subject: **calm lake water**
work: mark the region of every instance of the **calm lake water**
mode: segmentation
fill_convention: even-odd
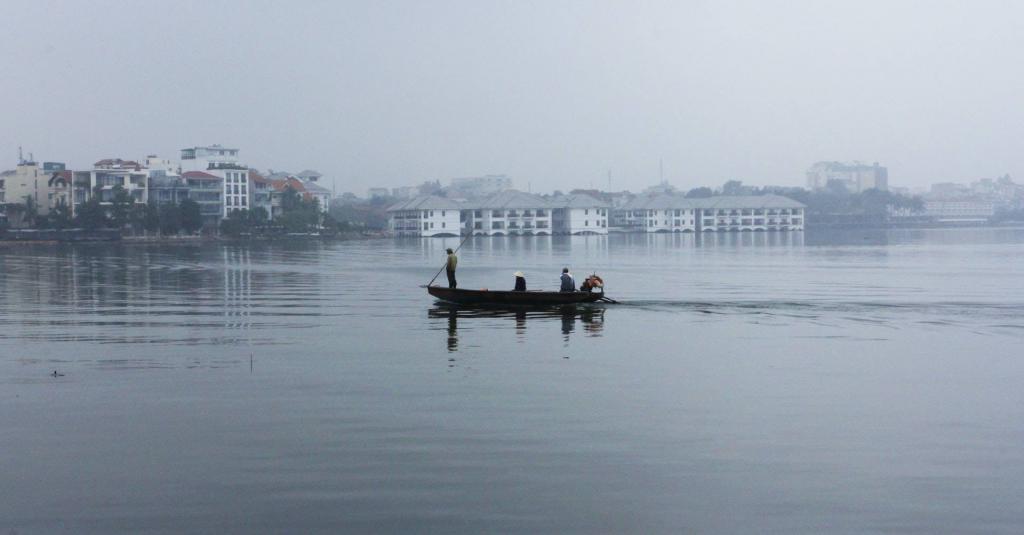
[[[512,271],[525,270],[530,288],[557,288],[560,267],[601,274],[620,305],[551,312],[503,313],[442,308],[418,288],[432,277],[454,239],[278,244],[0,246],[0,533],[509,532],[525,533],[834,532],[1022,532],[1024,516],[1024,230],[989,229],[841,234],[750,234],[704,237],[674,235],[469,240],[461,252],[458,276],[462,287],[512,288]]]

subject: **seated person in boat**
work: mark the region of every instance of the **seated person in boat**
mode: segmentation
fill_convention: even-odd
[[[561,279],[560,292],[575,292],[575,284],[574,280],[567,267],[563,269]]]
[[[603,289],[603,280],[595,274],[591,274],[593,275],[587,277],[581,285],[580,291],[589,293],[596,289]]]
[[[526,283],[524,274],[521,270],[514,273],[515,281],[514,291],[526,291]]]

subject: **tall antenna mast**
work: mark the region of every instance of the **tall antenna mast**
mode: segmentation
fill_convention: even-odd
[[[20,145],[18,148],[18,160],[19,164],[24,163],[23,152],[22,148]]]
[[[660,181],[664,183],[663,164],[663,159],[659,158],[659,173]]]
[[[609,193],[612,189],[612,176],[611,171],[609,168],[607,172],[608,186]]]

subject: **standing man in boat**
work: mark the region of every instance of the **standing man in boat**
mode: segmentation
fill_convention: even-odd
[[[574,280],[567,267],[565,267],[562,272],[561,279],[560,292],[574,292],[576,289]]]
[[[455,289],[457,285],[455,274],[458,260],[457,257],[451,248],[447,248],[447,259],[445,267],[450,290],[451,289]]]

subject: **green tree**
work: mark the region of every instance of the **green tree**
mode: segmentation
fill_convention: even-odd
[[[233,237],[237,237],[243,234],[251,231],[252,225],[252,217],[249,210],[243,209],[239,210],[231,210],[227,218],[223,219],[220,224],[220,229],[223,234]]]
[[[265,208],[261,206],[258,206],[249,211],[249,216],[251,221],[254,226],[262,226],[266,224],[269,220],[269,214]]]
[[[743,195],[744,189],[741,181],[735,180],[729,180],[723,184],[722,189],[722,195],[732,196]]]
[[[178,206],[174,204],[161,204],[159,207],[159,228],[162,235],[167,236],[177,235],[181,228],[181,214]]]
[[[298,191],[288,184],[282,192],[281,199],[281,203],[282,211],[286,212],[295,210],[301,207],[302,199]]]
[[[70,209],[66,202],[61,198],[53,209],[52,209],[48,215],[49,224],[55,229],[60,230],[71,227],[72,219]]]
[[[76,226],[89,230],[93,230],[108,227],[108,221],[106,212],[100,201],[102,188],[97,185],[87,200],[80,205],[76,211],[75,220]]]
[[[157,233],[160,229],[161,223],[159,206],[154,202],[151,201],[144,206],[144,213],[142,223],[142,225],[146,232],[151,233]]]
[[[25,196],[24,224],[30,227],[36,227],[39,221],[39,217],[38,206],[33,196],[29,195]]]
[[[136,234],[145,229],[145,219],[148,212],[149,206],[148,204],[137,203],[133,203],[132,207],[129,213],[129,225],[131,226],[133,234]]]
[[[114,187],[112,191],[110,213],[111,217],[111,221],[115,228],[122,229],[126,226],[129,220],[129,215],[132,207],[133,201],[132,197],[124,187],[119,184]]]
[[[707,198],[711,197],[715,194],[712,189],[708,187],[697,187],[699,188],[694,188],[688,191],[686,195],[687,198]]]
[[[203,227],[203,222],[199,204],[195,200],[189,199],[183,199],[180,204],[180,215],[181,227],[189,234],[193,234]]]

